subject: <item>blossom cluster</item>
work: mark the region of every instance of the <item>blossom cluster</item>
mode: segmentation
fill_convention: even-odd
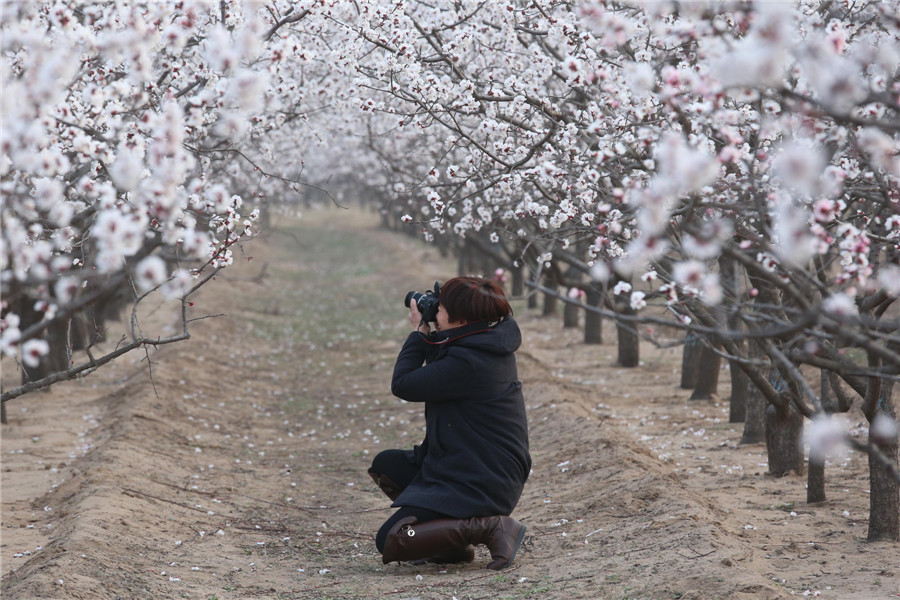
[[[799,300],[817,295],[840,307],[881,289],[895,296],[896,251],[900,229],[900,108],[898,0],[861,2],[735,3],[620,2],[538,3],[520,1],[432,3],[378,0],[363,3],[272,0],[265,3],[87,3],[60,0],[48,3],[8,2],[3,16],[2,283],[5,298],[23,297],[48,318],[68,302],[124,272],[142,292],[171,280],[168,293],[178,296],[198,267],[230,265],[233,245],[253,232],[254,215],[240,212],[295,198],[304,181],[344,186],[419,226],[424,236],[475,236],[538,268],[573,261],[596,279],[637,277],[651,269],[657,275],[629,300],[634,310],[690,304],[753,303],[754,289],[728,290],[716,266],[721,257],[734,258]],[[20,311],[9,301],[3,309],[3,351],[18,354],[23,332]]]
[[[260,205],[268,195],[290,196],[289,178],[260,177],[260,173],[279,170],[271,163],[284,139],[265,136],[295,99],[296,84],[279,88],[294,79],[295,63],[281,73],[283,58],[298,49],[280,38],[267,41],[262,6],[236,3],[143,3],[27,2],[5,2],[2,17],[2,119],[0,264],[2,268],[3,309],[0,324],[0,350],[32,368],[51,350],[44,338],[46,326],[58,315],[69,315],[99,290],[121,286],[124,275],[139,296],[159,288],[166,297],[182,298],[205,267],[220,268],[233,262],[232,247],[254,233]]]
[[[895,2],[843,3],[724,3],[712,11],[705,4],[597,2],[568,6],[512,2],[439,5],[400,2],[372,9],[360,30],[372,47],[358,66],[368,98],[361,102],[387,135],[377,138],[383,155],[403,156],[404,168],[384,175],[394,181],[388,190],[406,220],[420,221],[437,234],[481,235],[515,255],[534,245],[565,263],[565,250],[575,243],[588,267],[602,261],[627,278],[662,259],[673,265],[661,274],[657,298],[675,292],[716,306],[727,296],[711,267],[725,250],[765,258],[759,266],[804,281],[815,260],[844,267],[822,270],[822,294],[854,296],[881,286],[879,270],[892,268],[871,259],[884,249],[896,252],[900,180],[898,124],[900,37]],[[696,283],[689,274],[703,271],[706,280]]]

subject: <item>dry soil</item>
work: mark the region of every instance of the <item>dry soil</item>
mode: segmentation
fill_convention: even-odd
[[[377,218],[362,211],[329,209],[279,220],[279,229],[246,246],[233,267],[200,293],[192,309],[191,340],[128,357],[83,379],[9,402],[9,424],[2,427],[2,598],[390,599],[779,599],[797,596],[865,600],[900,596],[899,544],[867,543],[868,480],[865,457],[847,452],[829,458],[827,502],[806,505],[804,476],[768,477],[764,446],[740,446],[741,424],[728,423],[728,376],[723,370],[717,401],[689,401],[690,391],[679,389],[680,348],[642,344],[642,365],[628,369],[615,366],[614,325],[605,323],[605,344],[585,346],[578,329],[563,329],[560,317],[542,317],[519,299],[513,304],[525,337],[518,361],[527,401],[534,469],[515,514],[529,529],[514,567],[499,573],[483,569],[489,558],[482,547],[473,564],[460,566],[382,564],[372,537],[392,509],[365,473],[370,460],[381,448],[413,446],[423,433],[422,409],[390,396],[392,362],[407,331],[403,295],[455,274],[455,263],[420,241],[376,227]],[[160,301],[141,312],[144,331],[167,335],[177,327],[175,307]],[[16,383],[15,363],[3,362],[4,389]],[[864,437],[863,419],[851,413],[851,425]],[[121,333],[111,324],[107,349],[117,342]]]

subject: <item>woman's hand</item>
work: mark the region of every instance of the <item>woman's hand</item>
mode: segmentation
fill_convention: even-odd
[[[410,299],[410,310],[409,319],[412,327],[421,333],[426,334],[430,333],[430,328],[427,324],[422,322],[422,316],[418,309],[416,299]]]

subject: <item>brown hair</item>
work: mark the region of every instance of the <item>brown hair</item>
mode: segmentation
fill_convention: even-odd
[[[468,323],[480,321],[494,322],[512,314],[512,309],[507,300],[501,287],[493,281],[480,277],[456,277],[445,282],[440,290],[439,301],[446,311],[450,321],[463,321]]]

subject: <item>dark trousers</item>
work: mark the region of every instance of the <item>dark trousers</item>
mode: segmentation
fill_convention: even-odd
[[[385,476],[402,489],[405,489],[419,472],[419,467],[416,463],[414,453],[409,450],[389,449],[381,452],[374,458],[369,472]],[[383,552],[385,540],[390,529],[401,519],[411,516],[415,517],[419,523],[442,518],[449,518],[445,514],[419,507],[404,507],[398,509],[381,527],[376,536],[376,546],[379,552]]]

